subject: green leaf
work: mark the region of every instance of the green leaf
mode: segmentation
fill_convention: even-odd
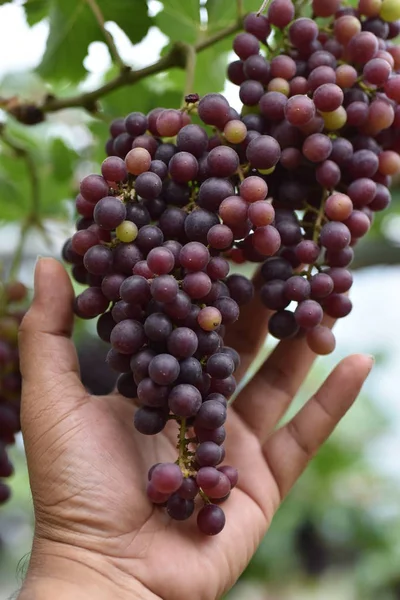
[[[48,16],[49,12],[49,0],[27,0],[24,6],[25,11],[28,23],[32,26],[39,22]]]
[[[93,13],[85,0],[51,0],[50,9],[50,31],[44,56],[39,71],[44,78],[51,79],[68,79],[75,82],[83,78],[86,73],[83,62],[88,50],[90,43],[97,40],[104,41],[104,34],[101,30]],[[114,21],[121,27],[130,38],[133,43],[139,42],[146,34],[151,24],[151,20],[147,13],[147,5],[144,0],[96,0],[105,20]]]
[[[40,73],[44,78],[53,79],[59,79],[66,78],[72,81],[77,81],[85,75],[86,71],[82,63],[87,53],[89,44],[99,38],[99,29],[94,17],[85,1],[81,0],[76,1],[52,0],[50,12],[50,30],[45,53],[39,68]]]
[[[73,167],[77,157],[77,155],[71,148],[67,147],[63,141],[57,138],[58,139],[54,139],[50,147],[50,155],[52,162],[52,175],[58,180],[62,182],[68,181],[73,176]]]
[[[42,134],[36,129],[29,129],[10,122],[7,128],[9,136],[15,144],[24,148],[29,152],[34,162],[35,170],[39,184],[39,217],[45,217],[50,216],[65,217],[65,199],[72,198],[74,194],[72,173],[76,157],[75,152],[67,147],[63,148],[64,144],[61,140],[48,139],[44,134],[45,125],[40,126],[42,130]],[[0,147],[0,211],[1,219],[7,221],[23,221],[31,210],[32,202],[32,191],[30,171],[24,158],[16,156],[14,152],[6,145],[2,143]]]
[[[1,221],[6,221],[16,219],[20,219],[21,214],[22,196],[15,183],[10,177],[7,171],[3,166],[0,172],[0,207]]]
[[[208,30],[214,32],[228,26],[236,21],[238,17],[237,6],[235,0],[207,0],[206,6],[208,15]],[[244,12],[256,12],[259,8],[261,4],[260,0],[244,0],[243,5]]]
[[[103,14],[105,21],[114,21],[126,34],[133,44],[139,43],[146,35],[152,24],[152,20],[148,14],[148,8],[146,0],[98,0],[98,4]]]
[[[163,3],[164,9],[158,14],[155,19],[157,25],[166,36],[172,41],[183,41],[189,43],[195,43],[198,38],[200,30],[200,0],[185,0],[183,3],[182,0],[165,0]]]

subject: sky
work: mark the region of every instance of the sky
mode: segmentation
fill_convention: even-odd
[[[377,267],[355,273],[351,296],[354,303],[353,312],[336,325],[337,348],[331,357],[321,359],[332,365],[349,353],[359,352],[374,353],[386,353],[387,360],[376,368],[368,380],[365,389],[383,409],[390,419],[390,427],[383,440],[370,445],[370,458],[400,479],[400,465],[398,459],[400,452],[400,312],[398,308],[400,295],[400,267]],[[9,73],[33,69],[39,62],[45,48],[48,25],[44,21],[31,28],[27,26],[22,7],[15,4],[6,4],[0,8],[0,78]],[[134,49],[125,35],[116,25],[110,23],[109,28],[114,37],[123,58],[129,65],[144,66],[155,61],[166,41],[165,36],[155,28],[151,29],[143,42]],[[96,42],[91,44],[85,64],[90,73],[86,87],[90,86],[110,65],[108,51],[104,43]],[[10,240],[15,239],[15,229],[10,228],[8,236],[0,235],[0,255],[10,249]],[[233,104],[237,104],[237,90],[232,86],[228,86],[225,93]],[[149,4],[153,15],[160,9],[160,2],[153,0]],[[392,235],[398,235],[400,224],[398,220],[391,222]],[[29,260],[25,266],[25,276],[29,278],[34,264]],[[34,240],[38,252],[45,253],[46,249],[40,248]]]

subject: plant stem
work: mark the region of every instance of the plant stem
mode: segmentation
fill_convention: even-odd
[[[186,64],[186,45],[178,42],[176,42],[167,54],[151,65],[137,70],[125,70],[120,72],[116,77],[93,91],[80,94],[64,98],[58,98],[54,96],[48,96],[39,108],[44,112],[53,112],[68,108],[78,107],[82,107],[91,112],[97,111],[96,103],[99,99],[117,89],[134,84],[145,78],[162,72],[173,67],[185,68]],[[193,46],[193,49],[196,54],[203,51],[240,30],[242,25],[241,19],[236,22]]]
[[[185,68],[186,74],[186,78],[184,90],[184,97],[191,93],[195,93],[194,86],[195,77],[196,63],[197,55],[194,47],[188,44],[186,47],[186,63]]]
[[[242,19],[244,15],[244,11],[243,0],[237,0],[237,13],[238,19]]]
[[[263,0],[262,4],[257,12],[257,16],[258,16],[263,12],[264,12],[268,5],[270,0]]]
[[[110,33],[105,27],[105,21],[99,5],[97,4],[97,0],[86,0],[86,2],[90,8],[94,15],[104,36],[107,45],[113,60],[118,65],[121,70],[130,69],[124,63],[119,53],[114,41],[113,37]]]
[[[178,447],[178,463],[181,470],[184,475],[188,468],[187,461],[187,451],[186,428],[186,418],[182,417],[179,421]]]

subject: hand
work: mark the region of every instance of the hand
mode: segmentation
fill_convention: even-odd
[[[317,392],[290,422],[279,429],[274,428],[287,410],[310,368],[315,357],[302,338],[281,342],[239,396],[230,412],[227,425],[226,462],[239,468],[239,483],[224,506],[227,522],[222,533],[211,539],[198,532],[194,518],[182,523],[171,521],[164,511],[151,505],[146,497],[145,486],[148,468],[155,462],[175,460],[176,425],[170,422],[163,433],[150,438],[137,433],[133,426],[134,405],[117,394],[101,397],[90,396],[80,383],[77,358],[71,338],[73,290],[67,274],[61,265],[53,259],[41,259],[36,267],[34,301],[21,326],[20,345],[23,382],[22,421],[36,520],[32,558],[22,598],[30,598],[28,589],[50,589],[53,582],[61,599],[63,586],[76,586],[73,598],[134,598],[172,600],[215,600],[231,587],[247,565],[265,534],[280,503],[303,471],[312,457],[353,403],[373,364],[371,356],[352,355],[340,363]],[[244,374],[263,342],[267,331],[267,311],[257,298],[242,310],[241,318],[228,332],[227,343],[236,347],[243,357],[239,378]]]

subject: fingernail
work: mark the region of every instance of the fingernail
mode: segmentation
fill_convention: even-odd
[[[369,370],[371,371],[375,364],[375,356],[371,354],[369,355],[365,355],[369,358],[370,362],[370,368]]]

